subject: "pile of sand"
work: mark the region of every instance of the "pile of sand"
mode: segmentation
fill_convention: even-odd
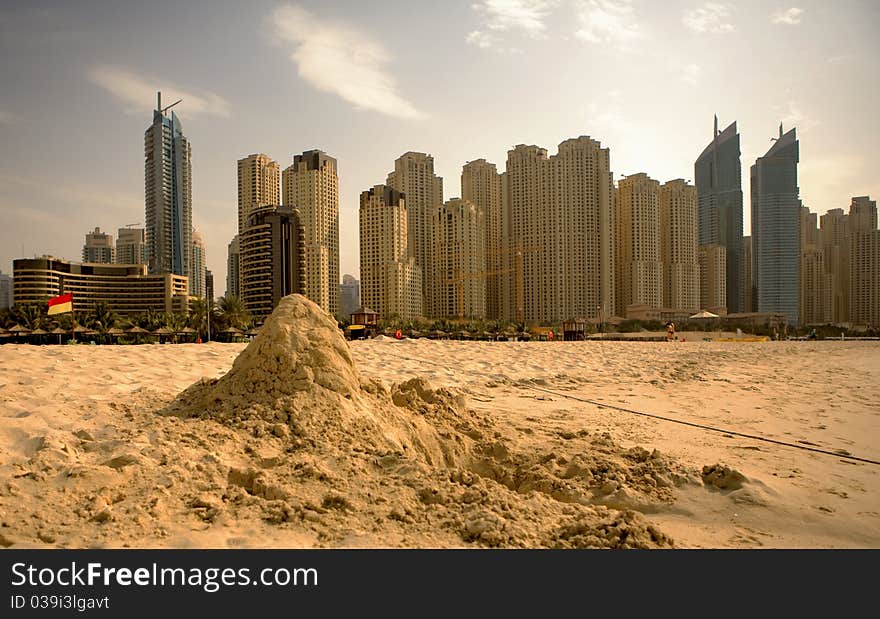
[[[228,482],[256,496],[283,501],[281,521],[305,517],[302,502],[352,514],[366,508],[372,496],[363,490],[376,485],[376,493],[389,495],[388,486],[397,487],[385,518],[407,525],[426,518],[458,533],[464,542],[475,541],[490,545],[615,546],[666,545],[672,543],[633,512],[622,514],[593,504],[635,507],[646,502],[665,499],[677,479],[659,454],[638,450],[622,451],[607,436],[595,439],[595,450],[568,457],[554,454],[530,457],[514,454],[499,431],[487,420],[477,418],[467,407],[464,398],[444,389],[433,389],[424,379],[414,379],[392,386],[359,378],[347,345],[331,317],[302,296],[284,298],[255,339],[236,360],[230,372],[218,380],[198,382],[163,411],[179,417],[208,419],[231,427],[246,428],[258,436],[273,435],[286,443],[285,454],[270,473],[256,468],[230,470]],[[303,471],[318,484],[303,483]]]

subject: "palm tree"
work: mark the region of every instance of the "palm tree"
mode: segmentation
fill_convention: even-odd
[[[85,326],[92,328],[101,333],[105,333],[116,325],[119,320],[117,313],[113,312],[106,301],[96,301],[92,311],[86,314],[83,320]]]
[[[233,327],[242,330],[246,330],[251,322],[251,315],[239,297],[229,295],[219,298],[217,307],[218,311],[218,318],[223,321],[226,328]]]
[[[29,329],[34,330],[43,326],[47,321],[47,307],[41,304],[28,304],[26,305],[17,305],[13,310],[14,317],[19,324]]]
[[[209,305],[207,300],[203,298],[195,298],[190,301],[189,306],[188,326],[194,329],[198,332],[198,336],[207,340],[207,331],[208,327],[207,316]],[[214,318],[212,309],[212,319]]]

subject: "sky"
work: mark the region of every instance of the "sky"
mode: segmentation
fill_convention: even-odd
[[[770,147],[780,125],[797,128],[800,146],[799,184],[803,203],[816,212],[848,207],[851,196],[880,196],[880,82],[879,3],[874,0],[813,1],[577,0],[241,1],[61,2],[0,0],[0,271],[11,273],[14,258],[46,254],[79,261],[86,233],[98,227],[116,237],[118,228],[144,221],[143,139],[159,89],[165,101],[184,100],[175,108],[193,152],[193,223],[205,239],[217,297],[225,291],[227,245],[237,230],[237,159],[263,152],[287,168],[294,155],[316,147],[338,159],[340,194],[340,273],[358,275],[358,202],[360,192],[384,181],[396,158],[409,150],[433,154],[446,199],[459,196],[461,165],[483,157],[504,169],[507,151],[517,144],[537,144],[554,154],[561,140],[587,134],[609,148],[614,177],[644,171],[657,180],[693,179],[693,162],[711,139],[714,113],[722,129],[735,120],[741,133],[745,231],[749,231],[749,166]]]

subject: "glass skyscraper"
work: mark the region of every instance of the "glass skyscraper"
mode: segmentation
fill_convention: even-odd
[[[735,121],[720,133],[716,115],[714,125],[713,140],[704,150],[695,163],[695,181],[698,203],[697,213],[699,245],[724,245],[726,252],[726,306],[729,313],[745,311],[743,299],[743,266],[742,262],[743,230],[743,198],[741,178],[740,139]]]
[[[170,106],[162,109],[161,92],[157,97],[157,108],[153,113],[153,122],[145,133],[145,202],[147,257],[148,270],[150,274],[172,273],[189,277],[192,253],[191,151],[189,142],[183,134],[181,123],[175,113],[166,114]]]
[[[751,167],[751,203],[753,300],[757,312],[774,312],[784,314],[790,324],[799,324],[800,264],[800,214],[801,206],[797,181],[797,165],[799,161],[799,147],[795,128],[784,134],[780,124],[779,136],[772,148]]]

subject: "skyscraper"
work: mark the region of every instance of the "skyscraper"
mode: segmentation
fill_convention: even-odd
[[[829,210],[819,218],[820,224],[820,240],[823,251],[826,270],[830,277],[830,284],[831,322],[836,324],[849,322],[849,280],[850,276],[849,265],[849,217],[841,208]]]
[[[726,276],[726,268],[727,262],[725,245],[717,244],[699,245],[698,250],[698,255],[700,278],[700,301],[701,309],[720,315],[727,313],[725,304],[727,299],[726,284],[729,280]]]
[[[743,246],[742,264],[743,270],[743,312],[754,312],[754,305],[752,297],[753,291],[752,266],[752,241],[751,236],[743,236]]]
[[[698,241],[697,220],[697,199],[695,187],[686,183],[683,179],[670,180],[660,187],[658,201],[660,216],[660,234],[661,260],[663,264],[663,306],[670,309],[696,310],[700,307],[699,286],[699,268],[697,252]]]
[[[238,179],[238,232],[241,233],[253,208],[266,205],[276,205],[280,203],[280,165],[264,154],[253,154],[237,161]]]
[[[559,321],[574,317],[610,316],[614,309],[613,186],[609,150],[586,135],[561,142],[557,155],[548,158],[546,149],[520,144],[508,152],[506,171],[503,177],[502,249],[505,253],[504,269],[507,273],[502,281],[502,292],[505,300],[503,312],[505,319],[533,322]]]
[[[85,234],[85,242],[82,252],[82,261],[88,263],[99,263],[106,264],[113,263],[115,255],[112,236],[109,234],[101,232],[100,228],[96,227],[93,232]]]
[[[800,216],[799,189],[797,183],[797,167],[799,159],[799,147],[795,128],[784,134],[780,124],[778,139],[765,156],[759,157],[751,169],[751,215],[753,261],[754,303],[758,312],[783,313],[790,324],[800,324]]]
[[[236,235],[228,245],[227,252],[227,269],[226,296],[231,296],[241,298],[240,279],[240,235]]]
[[[433,233],[431,228],[435,212],[443,205],[443,179],[434,174],[434,161],[431,155],[410,151],[395,160],[395,170],[388,174],[386,184],[405,195],[408,223],[408,240],[410,251],[421,271],[422,283],[422,310],[425,316],[434,316],[432,304],[432,291],[438,284],[433,274]]]
[[[340,286],[340,305],[338,317],[345,320],[350,320],[350,316],[361,306],[360,281],[350,274],[344,274]],[[422,293],[419,288],[419,295]]]
[[[461,178],[462,199],[472,202],[483,214],[486,234],[485,242],[486,260],[485,268],[494,274],[485,276],[486,292],[486,316],[491,319],[500,319],[502,301],[500,272],[502,263],[501,244],[502,220],[502,177],[497,171],[495,164],[489,163],[484,159],[478,159],[463,166]]]
[[[189,287],[190,295],[202,298],[206,297],[206,282],[205,278],[206,262],[206,249],[202,234],[193,229],[192,234],[192,251],[191,274],[189,280]]]
[[[298,208],[305,237],[305,295],[330,314],[335,315],[338,307],[339,281],[339,208],[337,162],[334,158],[319,150],[310,150],[294,156],[293,164],[283,171],[283,205]]]
[[[152,274],[172,273],[189,277],[192,252],[191,147],[183,132],[181,123],[175,113],[166,114],[171,105],[163,109],[160,92],[157,98],[157,108],[153,113],[153,122],[145,133],[145,204],[148,271]]]
[[[434,231],[434,272],[437,282],[434,291],[433,306],[437,317],[486,318],[486,237],[484,212],[470,201],[453,198],[435,212]]]
[[[303,294],[305,290],[305,237],[299,211],[291,207],[266,205],[251,210],[245,229],[240,236],[241,260],[241,299],[246,309],[258,320],[264,320],[284,296],[295,293]]]
[[[146,232],[144,228],[139,228],[127,227],[118,229],[115,260],[119,264],[147,264]]]
[[[720,244],[725,246],[727,259],[726,273],[727,309],[732,313],[743,311],[742,267],[743,201],[740,154],[740,139],[735,121],[719,134],[716,115],[712,141],[704,150],[695,163],[695,181],[698,203],[698,213],[699,245]]]
[[[617,315],[626,316],[627,307],[631,305],[646,305],[653,308],[663,307],[663,271],[661,259],[659,196],[659,182],[650,178],[643,172],[620,179],[615,195],[616,283]]]
[[[378,185],[361,193],[359,213],[360,247],[361,303],[385,318],[394,316],[404,319],[412,319],[422,315],[422,290],[421,271],[410,252],[408,241],[408,211],[403,193],[384,185]]]
[[[14,291],[13,278],[11,275],[0,272],[0,309],[5,309],[13,307],[13,295]]]
[[[875,201],[871,201],[868,196],[852,198],[849,216],[850,224],[849,253],[849,296],[850,322],[857,325],[880,326],[880,232],[877,228],[878,215]]]
[[[831,276],[826,264],[825,251],[822,245],[818,223],[817,213],[811,213],[808,207],[801,206],[801,231],[800,236],[801,256],[800,279],[800,312],[802,323],[806,325],[825,324],[831,322],[832,295]]]
[[[209,303],[213,303],[215,299],[214,282],[213,274],[211,270],[207,269],[205,271],[206,297]]]

